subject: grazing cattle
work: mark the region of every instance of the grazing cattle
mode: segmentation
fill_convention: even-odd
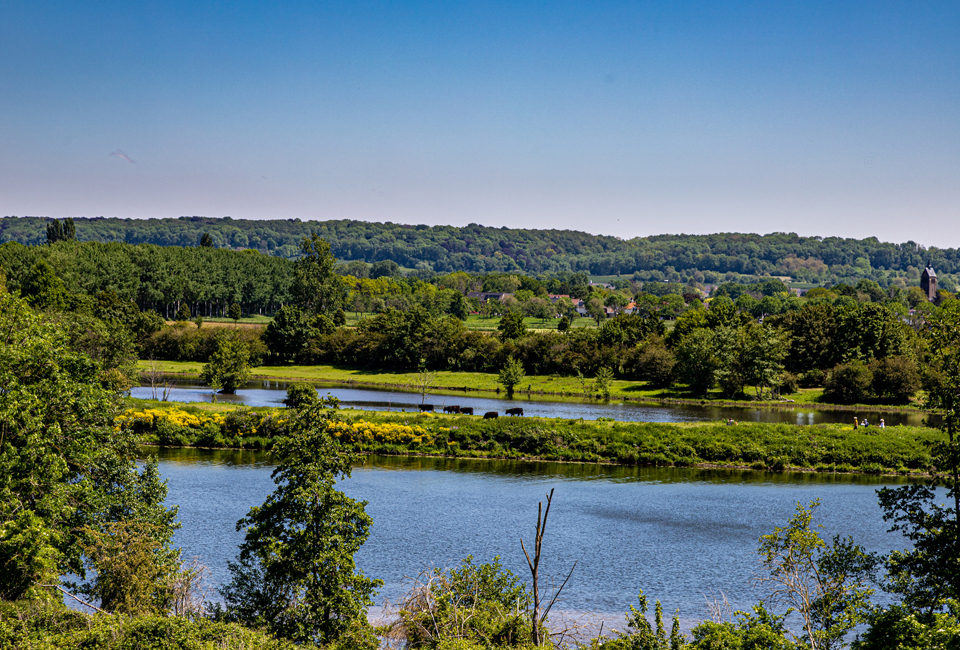
[[[449,406],[444,406],[443,411],[446,413],[460,413],[462,408],[458,405],[451,405]]]
[[[506,414],[512,416],[523,416],[523,409],[518,407],[516,408],[512,408],[505,411]]]
[[[431,412],[435,409],[433,404],[420,404],[419,406],[418,404],[419,411],[424,412]]]
[[[459,412],[462,414],[473,415],[474,411],[473,407],[462,407]]]
[[[487,412],[483,415],[483,419],[495,419],[499,417],[499,416],[498,412],[494,411],[490,411],[492,412]]]

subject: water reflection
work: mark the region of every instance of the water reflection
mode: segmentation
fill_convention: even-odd
[[[505,566],[524,577],[526,570],[518,539],[532,536],[538,502],[551,487],[557,490],[545,542],[545,576],[560,580],[575,560],[579,561],[563,609],[598,612],[617,618],[635,600],[639,589],[663,601],[666,612],[680,608],[683,617],[706,617],[703,592],[725,593],[735,608],[747,608],[762,596],[752,591],[750,579],[758,567],[755,552],[758,537],[787,522],[797,502],[824,501],[819,516],[825,535],[848,533],[871,551],[885,552],[904,545],[899,537],[888,534],[880,516],[875,489],[898,481],[883,477],[650,468],[536,462],[366,456],[341,487],[350,496],[368,501],[367,509],[375,522],[368,542],[357,556],[365,573],[386,580],[377,601],[397,599],[409,585],[405,578],[431,566],[453,566],[470,553],[483,562],[501,554]],[[184,449],[147,449],[160,457],[160,471],[169,482],[169,503],[179,504],[183,528],[175,537],[187,556],[199,555],[209,567],[215,584],[228,580],[227,562],[233,558],[241,538],[234,523],[273,489],[270,457],[262,452]]]

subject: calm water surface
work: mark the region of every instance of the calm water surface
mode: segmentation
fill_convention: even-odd
[[[366,574],[386,581],[376,601],[395,600],[407,589],[405,578],[431,566],[451,567],[471,553],[480,562],[500,555],[505,566],[524,577],[528,573],[518,539],[532,540],[538,502],[553,487],[556,491],[544,542],[544,575],[560,581],[574,561],[580,561],[562,604],[564,610],[598,612],[618,621],[640,591],[663,602],[666,613],[680,608],[683,620],[705,618],[704,593],[725,593],[735,609],[749,607],[763,595],[752,590],[751,577],[757,567],[755,551],[759,536],[786,522],[798,502],[823,501],[818,517],[826,535],[849,534],[870,550],[884,552],[904,546],[900,538],[885,532],[874,490],[896,479],[748,472],[725,472],[526,462],[368,457],[340,487],[350,496],[370,502],[366,509],[375,521],[369,539],[356,558]],[[169,482],[169,504],[179,504],[183,526],[174,539],[188,557],[199,555],[218,584],[228,579],[227,562],[232,559],[242,538],[234,523],[273,489],[269,456],[260,452],[159,449],[160,471]]]
[[[472,406],[477,413],[496,410],[502,414],[506,409],[521,406],[527,416],[595,419],[603,417],[619,421],[672,422],[714,421],[732,419],[739,421],[799,424],[850,423],[856,414],[876,425],[882,417],[888,426],[902,425],[922,426],[925,415],[921,413],[874,412],[856,413],[851,411],[814,409],[724,407],[692,404],[672,405],[646,405],[630,402],[576,402],[557,398],[552,400],[545,396],[527,397],[518,395],[515,399],[482,398],[471,395],[429,394],[426,401],[439,407],[446,405]],[[348,388],[336,385],[319,389],[322,395],[329,393],[338,398],[344,407],[382,411],[415,411],[420,401],[420,394],[406,392]],[[287,382],[253,382],[233,395],[217,395],[217,401],[257,406],[281,406],[286,394]],[[177,385],[170,394],[169,400],[181,402],[210,401],[213,396],[209,387],[194,385]],[[148,386],[132,388],[131,396],[149,400],[155,392]]]

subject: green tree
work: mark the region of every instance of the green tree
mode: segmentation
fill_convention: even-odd
[[[216,336],[216,350],[212,353],[208,362],[203,367],[201,376],[205,383],[223,393],[232,394],[249,380],[251,373],[249,362],[250,358],[250,349],[236,330],[221,329]]]
[[[236,324],[242,317],[242,310],[241,306],[237,303],[232,303],[228,310],[228,317],[235,321]]]
[[[48,244],[53,244],[59,241],[76,241],[76,229],[74,220],[70,217],[62,221],[58,220],[53,220],[47,223],[46,230],[46,238]]]
[[[611,384],[614,378],[614,371],[606,366],[597,370],[594,382],[594,389],[600,393],[603,397],[603,399],[609,401],[611,393]]]
[[[280,637],[304,644],[319,645],[336,641],[355,628],[367,628],[366,609],[373,604],[372,597],[381,581],[367,578],[355,566],[354,555],[367,539],[372,521],[364,510],[366,504],[349,498],[335,488],[337,481],[349,477],[354,458],[330,436],[329,426],[336,417],[332,409],[317,407],[298,412],[288,428],[291,434],[278,440],[272,452],[278,463],[272,475],[276,488],[261,506],[255,507],[236,526],[246,534],[236,563],[230,563],[232,581],[220,590],[226,606],[217,612],[220,617],[265,629]]]
[[[901,595],[904,606],[913,611],[934,611],[944,609],[951,600],[960,600],[960,470],[960,451],[957,436],[960,425],[960,306],[955,304],[941,308],[929,324],[928,349],[929,370],[925,379],[926,397],[924,408],[942,413],[942,429],[947,438],[932,449],[934,465],[929,481],[896,488],[884,488],[879,491],[879,499],[885,520],[891,524],[891,530],[900,532],[913,546],[909,549],[893,551],[886,559],[888,578],[887,590]]]
[[[666,631],[663,618],[663,609],[658,599],[655,604],[654,624],[647,619],[648,604],[647,597],[641,592],[639,596],[639,608],[630,605],[630,610],[626,617],[627,621],[627,632],[618,632],[615,639],[596,646],[605,650],[681,650],[688,647],[683,636],[680,632],[678,617],[674,616],[669,636]]]
[[[399,265],[394,260],[383,260],[372,263],[369,272],[370,277],[374,279],[385,277],[395,277],[400,275]]]
[[[55,593],[41,585],[58,585],[65,574],[85,575],[82,549],[88,530],[103,531],[110,522],[140,521],[157,526],[159,540],[164,546],[172,535],[175,512],[162,507],[166,490],[149,463],[142,473],[136,470],[136,437],[114,429],[114,420],[121,406],[118,393],[102,387],[100,366],[84,354],[71,349],[66,332],[54,322],[41,320],[24,301],[11,294],[0,295],[0,410],[0,598],[11,600]]]
[[[785,528],[777,527],[771,534],[762,536],[758,549],[763,571],[757,578],[761,585],[768,588],[771,602],[786,604],[797,611],[802,618],[804,633],[801,640],[813,650],[830,650],[844,646],[844,638],[858,625],[867,621],[873,590],[870,586],[878,560],[853,542],[852,538],[835,536],[831,545],[824,541],[813,525],[813,518],[820,502],[816,499],[807,507],[797,503],[796,512]]]
[[[36,262],[31,270],[24,287],[23,294],[32,305],[43,310],[65,310],[69,296],[64,283],[57,275],[52,267],[46,260],[41,258]]]
[[[603,301],[598,296],[588,299],[586,307],[587,314],[591,316],[596,322],[598,326],[601,324],[606,317],[606,307]]]
[[[499,371],[497,382],[504,387],[508,396],[512,398],[516,386],[522,381],[525,376],[525,371],[522,362],[512,357],[508,358],[503,368]]]
[[[400,630],[409,648],[450,648],[451,639],[461,640],[471,644],[456,647],[470,648],[493,647],[499,648],[525,646],[530,637],[530,625],[526,613],[532,603],[532,596],[517,576],[501,566],[499,556],[490,563],[475,565],[472,556],[468,556],[459,566],[446,572],[436,568],[420,576],[409,593],[400,605]]]
[[[184,301],[180,306],[176,314],[176,320],[184,323],[191,320],[191,312],[188,305]]]
[[[322,314],[332,317],[338,311],[346,307],[347,288],[341,276],[335,273],[336,260],[330,251],[330,244],[315,233],[303,239],[300,244],[301,257],[295,262],[292,292],[297,305],[308,315]]]
[[[697,328],[682,340],[676,350],[676,368],[677,377],[694,391],[701,393],[705,396],[709,390],[715,384],[720,363],[716,351],[715,338],[712,331],[704,328]]]
[[[540,319],[541,325],[556,314],[552,304],[546,299],[535,296],[527,300],[525,304],[525,311],[529,316]]]
[[[464,296],[458,292],[453,298],[450,305],[450,309],[449,313],[456,318],[462,321],[466,321],[469,315],[469,306]]]
[[[526,333],[526,326],[523,320],[522,314],[515,312],[508,312],[502,316],[498,328],[499,335],[502,340],[514,340],[522,338]]]
[[[738,611],[734,613],[736,621],[705,621],[696,626],[691,632],[692,638],[691,648],[698,650],[803,650],[803,647],[786,638],[788,633],[784,623],[785,617],[770,614],[762,603],[753,607],[753,613]]]
[[[201,235],[199,242],[199,246],[206,248],[212,248],[214,245],[213,239],[209,233],[206,232]]]
[[[652,386],[659,388],[669,387],[674,382],[676,360],[674,355],[666,345],[661,337],[655,336],[642,345],[637,358],[636,373]]]
[[[757,399],[763,399],[765,389],[769,389],[772,397],[773,388],[778,386],[784,369],[784,362],[790,348],[790,342],[787,334],[780,329],[764,324],[752,323],[742,329],[742,347],[745,359],[745,380],[755,386]]]
[[[872,392],[885,401],[900,402],[908,402],[913,395],[920,387],[920,374],[916,363],[908,357],[896,356],[873,361],[870,365],[873,378],[871,386]]]
[[[263,339],[270,351],[277,359],[285,361],[292,360],[305,349],[311,337],[316,332],[307,318],[298,307],[291,305],[285,305],[278,310],[271,321],[264,330]],[[315,317],[330,323],[326,327],[329,331],[323,333],[327,334],[335,328],[329,318],[323,315]]]

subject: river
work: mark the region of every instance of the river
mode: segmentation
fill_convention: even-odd
[[[575,561],[579,561],[560,607],[566,612],[592,612],[618,623],[641,589],[652,599],[661,599],[667,614],[679,609],[685,627],[707,616],[705,594],[725,594],[734,608],[747,608],[764,596],[750,582],[758,567],[756,548],[759,537],[786,523],[798,502],[823,501],[816,519],[824,525],[823,535],[849,534],[870,551],[884,552],[904,546],[902,539],[885,531],[875,492],[880,486],[897,484],[896,478],[655,468],[528,462],[368,456],[339,487],[351,497],[366,500],[374,522],[370,537],[356,558],[365,574],[385,580],[376,602],[396,601],[410,584],[404,579],[432,566],[451,567],[471,553],[480,562],[500,555],[505,566],[524,578],[529,577],[518,539],[532,540],[538,503],[551,488],[556,490],[544,541],[544,576],[559,582]],[[242,538],[234,523],[273,489],[269,456],[262,452],[185,449],[151,449],[160,457],[160,471],[169,484],[168,504],[178,504],[183,527],[174,537],[186,557],[198,556],[209,569],[213,585],[229,580],[227,566]]]
[[[479,397],[474,394],[430,393],[426,401],[440,408],[445,405],[472,406],[477,414],[495,410],[502,414],[509,408],[522,407],[526,416],[596,419],[607,418],[619,421],[660,422],[687,422],[728,420],[808,425],[827,423],[850,423],[856,415],[877,425],[882,417],[887,426],[923,426],[926,415],[919,412],[856,412],[847,410],[776,407],[772,408],[729,407],[704,404],[645,404],[634,402],[575,401],[571,399],[518,395],[513,399]],[[344,407],[382,411],[416,411],[421,400],[418,393],[369,389],[346,388],[340,385],[331,385],[317,390],[324,395],[328,393],[338,398]],[[217,395],[216,401],[254,406],[282,406],[288,384],[274,381],[255,381],[233,395]],[[169,400],[179,402],[211,401],[214,397],[209,387],[184,384],[175,386],[169,393]],[[131,389],[131,396],[142,399],[152,399],[155,393],[148,385]]]

